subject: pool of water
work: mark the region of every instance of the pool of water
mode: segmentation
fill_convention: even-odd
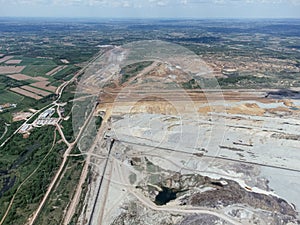
[[[157,195],[155,199],[155,203],[158,205],[164,205],[171,201],[172,200],[176,199],[177,191],[172,190],[165,187],[162,187],[162,191]]]

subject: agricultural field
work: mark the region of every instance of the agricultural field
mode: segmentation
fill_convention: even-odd
[[[21,60],[9,60],[5,62],[5,64],[10,65],[16,65],[21,63],[23,61]]]
[[[52,93],[48,92],[35,88],[28,86],[22,86],[21,88],[26,90],[37,94],[41,96],[47,96],[51,94]]]
[[[24,98],[24,97],[20,95],[13,92],[12,92],[5,90],[1,90],[0,93],[0,104],[4,104],[10,102],[14,103],[18,103],[22,101]]]
[[[32,77],[43,76],[47,77],[46,76],[46,72],[47,73],[52,70],[57,66],[54,65],[29,65],[21,72]]]
[[[27,75],[21,74],[11,74],[13,75],[8,75],[6,76],[15,80],[21,81],[28,80],[26,81],[30,80],[39,81],[47,80],[47,78],[41,77],[32,77]]]
[[[14,57],[12,56],[4,56],[4,58],[2,53],[1,56],[2,54],[2,58],[0,58],[0,64],[1,64],[8,61],[10,59]]]
[[[25,66],[0,66],[0,75],[6,74],[10,74],[19,73],[24,69],[25,69]]]
[[[40,100],[42,97],[36,94],[29,91],[27,91],[22,88],[15,87],[17,88],[11,88],[10,90],[21,95],[31,98],[38,100]]]
[[[13,111],[20,110],[25,108],[27,103],[34,103],[30,100],[38,100],[43,102],[47,101],[46,97],[52,96],[58,86],[62,84],[65,80],[70,80],[75,73],[81,68],[73,65],[60,65],[61,61],[47,58],[34,58],[17,55],[16,56],[10,55],[0,57],[0,104],[10,103],[15,104],[21,103],[17,109]],[[9,64],[18,64],[13,66]],[[27,108],[29,108],[28,104]]]
[[[62,70],[66,68],[68,66],[58,66],[45,74],[48,76],[52,76]]]

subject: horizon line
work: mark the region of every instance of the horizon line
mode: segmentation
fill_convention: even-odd
[[[94,19],[115,20],[124,20],[129,19],[136,20],[143,19],[148,20],[146,19],[160,20],[164,19],[165,20],[280,20],[285,19],[296,20],[300,20],[300,17],[95,17],[83,16],[79,17],[67,16],[0,16],[0,19],[25,19],[23,18],[30,19]]]

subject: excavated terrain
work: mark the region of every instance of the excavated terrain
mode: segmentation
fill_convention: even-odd
[[[105,81],[107,85],[102,85],[97,112],[103,116],[103,123],[101,129],[103,133],[90,153],[93,176],[85,202],[85,212],[81,217],[82,221],[96,220],[102,224],[126,225],[133,224],[177,225],[198,224],[265,224],[284,225],[300,224],[299,219],[300,198],[299,194],[300,178],[299,153],[300,119],[300,101],[297,97],[297,91],[283,91],[265,89],[255,90],[242,89],[238,90],[192,89],[185,89],[180,85],[190,80],[189,73],[180,73],[179,69],[163,63],[154,62],[135,76],[123,79],[117,74],[118,68],[111,67],[108,72],[96,80],[92,78],[86,81],[86,90],[96,93],[92,86],[96,83]]]

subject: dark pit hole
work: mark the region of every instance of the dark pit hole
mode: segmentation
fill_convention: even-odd
[[[155,204],[158,205],[164,205],[173,200],[176,199],[176,196],[179,191],[177,191],[164,187],[162,187],[162,192],[161,190],[157,196],[156,196],[155,200]]]

